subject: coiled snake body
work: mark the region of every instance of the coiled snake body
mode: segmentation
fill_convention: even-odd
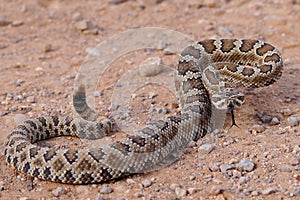
[[[180,114],[150,124],[143,129],[128,137],[104,147],[95,147],[76,150],[64,149],[57,150],[52,148],[39,146],[33,143],[41,140],[64,135],[92,138],[97,134],[103,137],[111,131],[113,125],[111,120],[105,119],[98,122],[92,121],[90,117],[76,118],[52,116],[42,117],[26,121],[11,132],[6,141],[4,152],[7,163],[23,173],[43,179],[57,182],[75,184],[97,183],[114,179],[135,173],[139,173],[153,170],[170,163],[177,159],[179,154],[184,151],[190,141],[196,141],[211,131],[210,127],[212,112],[212,104],[210,92],[202,76],[203,69],[208,66],[212,66],[226,81],[233,82],[246,87],[260,87],[270,85],[280,78],[282,71],[282,59],[280,53],[271,45],[261,41],[251,40],[220,39],[222,40],[204,40],[186,48],[180,55],[175,77],[175,84],[178,98],[181,108]],[[95,115],[86,104],[84,86],[79,86],[74,94],[74,106],[82,116]],[[209,77],[205,80],[213,82]]]

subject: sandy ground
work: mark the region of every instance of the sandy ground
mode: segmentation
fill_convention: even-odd
[[[168,0],[163,1],[149,0],[125,1],[121,3],[94,0],[86,1],[32,0],[28,1],[14,0],[0,0],[0,124],[1,128],[0,139],[0,199],[183,199],[300,199],[300,140],[299,125],[292,125],[300,119],[300,91],[299,87],[300,69],[300,2],[296,0],[239,1],[227,0],[200,1]],[[284,61],[283,75],[279,81],[269,87],[253,90],[243,90],[246,95],[246,102],[236,113],[237,122],[240,128],[234,127],[228,131],[223,131],[214,140],[214,149],[209,153],[201,152],[202,140],[190,147],[178,161],[170,166],[154,172],[134,176],[103,184],[83,185],[78,186],[54,183],[28,177],[7,166],[2,152],[5,139],[15,125],[15,119],[24,115],[29,118],[45,115],[72,115],[72,98],[74,79],[90,49],[113,35],[125,30],[146,26],[170,28],[185,34],[197,40],[212,38],[243,38],[262,39],[276,46],[282,54]],[[95,102],[95,106],[100,113],[109,114],[112,94],[120,77],[137,67],[148,57],[160,56],[164,63],[175,67],[177,56],[161,51],[139,51],[115,60],[102,76],[95,94],[98,98]],[[171,91],[163,87],[149,85],[132,92],[134,97],[130,101],[130,108],[135,122],[145,123],[149,120],[148,111],[154,105],[174,112],[176,107],[176,99]],[[243,158],[256,166],[248,171],[241,171],[237,166]],[[54,145],[62,145],[75,140],[61,138],[50,141]],[[225,130],[231,123],[227,122]],[[116,140],[114,135],[110,140]]]

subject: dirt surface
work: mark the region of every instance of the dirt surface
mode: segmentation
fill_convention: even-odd
[[[198,1],[170,0],[161,1],[153,0],[121,1],[84,1],[34,0],[30,1],[12,0],[0,0],[0,128],[0,199],[164,199],[300,199],[300,127],[295,124],[300,118],[300,91],[299,87],[300,71],[300,2],[296,0],[239,1],[229,0]],[[90,49],[113,35],[125,30],[146,26],[170,28],[185,34],[197,40],[212,38],[243,38],[262,39],[276,46],[282,54],[284,61],[284,68],[282,78],[274,84],[266,88],[251,90],[242,89],[246,95],[246,103],[236,113],[237,122],[240,128],[234,127],[227,131],[231,121],[226,123],[225,130],[216,137],[208,137],[191,146],[179,160],[170,166],[154,172],[129,177],[109,183],[88,185],[70,185],[54,183],[28,177],[7,166],[2,153],[5,139],[15,125],[15,118],[20,119],[24,115],[29,118],[45,115],[72,115],[72,93],[76,74]],[[123,87],[115,84],[122,76],[138,66],[148,57],[159,56],[164,64],[175,67],[177,56],[165,51],[140,51],[116,60],[102,76],[95,94],[97,98],[95,106],[99,112],[109,116],[111,96],[115,87]],[[148,110],[157,106],[163,115],[168,115],[168,111],[176,112],[176,98],[171,91],[163,87],[147,85],[134,91],[129,104],[134,122],[146,123],[150,119]],[[50,144],[64,146],[67,142],[71,143],[78,140],[61,138],[52,140]],[[248,170],[241,170],[240,161],[246,161]],[[211,138],[215,148],[209,153],[203,149],[212,147]],[[111,140],[117,139],[112,135]]]

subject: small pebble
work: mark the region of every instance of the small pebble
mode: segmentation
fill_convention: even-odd
[[[278,131],[277,129],[275,133],[279,135],[284,134],[288,131],[285,129],[279,128]]]
[[[249,179],[246,177],[240,177],[238,181],[239,184],[243,184],[247,183]]]
[[[286,120],[288,120],[288,125],[292,126],[290,127],[297,126],[299,125],[299,119],[295,117],[291,117],[293,116],[290,117]]]
[[[293,194],[295,195],[293,196],[297,196],[300,195],[300,187],[296,188],[295,187]]]
[[[36,71],[43,71],[43,68],[39,66],[34,69]]]
[[[152,181],[148,179],[147,179],[142,182],[142,186],[145,188],[150,187],[152,185]]]
[[[98,35],[99,31],[98,28],[91,28],[87,30],[84,30],[83,32],[84,34],[89,35]]]
[[[292,170],[291,166],[287,165],[285,167],[280,169],[281,172],[288,172],[288,173],[292,172]]]
[[[92,23],[90,21],[86,20],[84,20],[77,22],[75,25],[75,26],[78,30],[82,31],[92,28]]]
[[[29,198],[27,197],[20,197],[19,200],[29,200]]]
[[[300,146],[299,145],[295,145],[293,149],[293,154],[297,154],[300,153]]]
[[[201,145],[198,149],[199,152],[205,154],[209,154],[213,149],[214,151],[215,145],[213,144],[205,144]]]
[[[219,166],[216,164],[214,163],[210,165],[209,168],[212,172],[216,172],[220,170]]]
[[[280,122],[278,118],[277,117],[273,117],[270,123],[272,125],[276,125],[280,124]]]
[[[139,198],[146,196],[144,194],[140,192],[136,192],[134,195],[134,197]]]
[[[72,15],[72,19],[75,21],[79,21],[83,20],[83,19],[82,15],[78,12],[76,12]]]
[[[104,94],[100,91],[96,91],[93,93],[94,97],[98,97]]]
[[[89,191],[89,187],[85,185],[78,185],[80,186],[76,187],[76,192],[81,194],[85,193]]]
[[[52,191],[52,194],[56,197],[61,196],[59,195],[63,194],[63,188],[62,187],[58,187]]]
[[[262,115],[261,117],[260,115],[260,120],[264,123],[270,123],[272,119],[272,117],[268,115]]]
[[[108,194],[113,192],[113,189],[105,185],[101,187],[103,188],[100,189],[100,193],[103,194]]]
[[[53,48],[51,44],[48,44],[44,46],[44,53],[47,53],[53,50]]]
[[[234,169],[234,166],[229,164],[224,163],[226,164],[221,164],[220,167],[219,167],[222,173],[225,173],[229,170]]]
[[[187,190],[183,188],[177,188],[179,187],[175,188],[175,194],[179,197],[183,197],[187,195],[188,191]]]
[[[212,195],[216,195],[214,196],[218,195],[224,191],[225,190],[218,186],[212,186],[211,190],[210,188],[210,194]]]
[[[196,142],[192,140],[191,142],[190,140],[188,147],[191,148],[198,146],[197,145],[197,143]]]
[[[14,27],[20,26],[24,24],[24,22],[20,20],[15,20],[17,21],[14,21],[10,24]]]
[[[162,40],[159,40],[156,48],[159,50],[162,50],[166,48],[167,46],[167,45],[166,41]]]
[[[10,24],[11,22],[2,17],[0,17],[0,26],[6,26]]]
[[[17,85],[15,86],[22,86],[20,85],[26,81],[19,79],[18,79],[15,84]]]
[[[190,188],[187,190],[189,195],[190,193],[192,195],[198,192],[200,190],[197,188]]]
[[[176,188],[181,188],[181,185],[174,183],[170,185],[170,189],[174,191],[175,191]]]
[[[252,130],[256,132],[257,133],[263,133],[261,132],[265,131],[265,127],[261,125],[257,124],[258,125],[254,125],[252,128]]]
[[[150,57],[141,63],[139,67],[139,73],[141,76],[148,77],[155,76],[161,72],[162,70],[161,63],[162,61],[160,57]]]
[[[259,194],[259,192],[254,190],[254,191],[251,192],[251,196],[258,196]]]
[[[26,181],[28,191],[32,191],[34,189],[33,180],[32,178],[28,179]]]
[[[267,195],[272,194],[277,192],[279,190],[276,188],[269,188],[264,190],[263,189],[262,194]]]
[[[284,116],[289,116],[293,113],[292,112],[288,107],[286,110],[285,108],[282,112]]]
[[[233,36],[232,30],[231,32],[229,29],[228,29],[224,27],[220,27],[219,30],[220,35],[224,36],[225,35],[229,36]]]
[[[255,167],[255,163],[245,158],[241,159],[239,163],[236,166],[236,167],[238,170],[243,171],[249,172],[253,171]]]
[[[229,164],[234,164],[238,163],[238,160],[236,158],[232,158],[229,162]]]
[[[127,184],[136,184],[137,182],[130,178],[126,179]]]
[[[36,102],[36,98],[33,96],[28,96],[26,99],[27,102],[30,103],[35,103]]]
[[[111,4],[120,4],[125,2],[129,0],[109,0],[108,2]]]
[[[14,119],[16,124],[23,124],[27,119],[25,115],[21,114],[16,114]]]
[[[104,198],[101,194],[99,195],[94,199],[97,200],[104,200]]]
[[[295,156],[290,160],[290,164],[293,166],[295,166],[300,165],[300,158]]]

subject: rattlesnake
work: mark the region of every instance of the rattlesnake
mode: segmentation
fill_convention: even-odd
[[[196,141],[211,131],[212,104],[210,90],[215,90],[208,87],[206,82],[213,82],[208,72],[205,81],[202,77],[203,69],[210,66],[223,78],[230,82],[247,87],[260,87],[270,85],[280,78],[282,71],[282,57],[276,48],[262,41],[252,40],[222,39],[218,40],[205,40],[190,46],[183,50],[179,58],[175,78],[175,85],[181,110],[180,114],[149,124],[145,128],[126,138],[103,147],[86,148],[77,150],[63,149],[54,149],[47,147],[42,147],[33,143],[38,141],[58,136],[67,135],[89,138],[102,137],[109,134],[115,123],[110,119],[104,118],[99,120],[99,116],[89,108],[86,101],[84,84],[75,89],[73,101],[75,108],[84,119],[67,117],[49,116],[28,120],[14,129],[8,137],[5,146],[4,153],[7,163],[25,174],[47,180],[64,183],[76,184],[97,183],[111,180],[131,174],[144,172],[159,168],[176,160],[192,140]],[[218,83],[211,83],[212,87]]]

